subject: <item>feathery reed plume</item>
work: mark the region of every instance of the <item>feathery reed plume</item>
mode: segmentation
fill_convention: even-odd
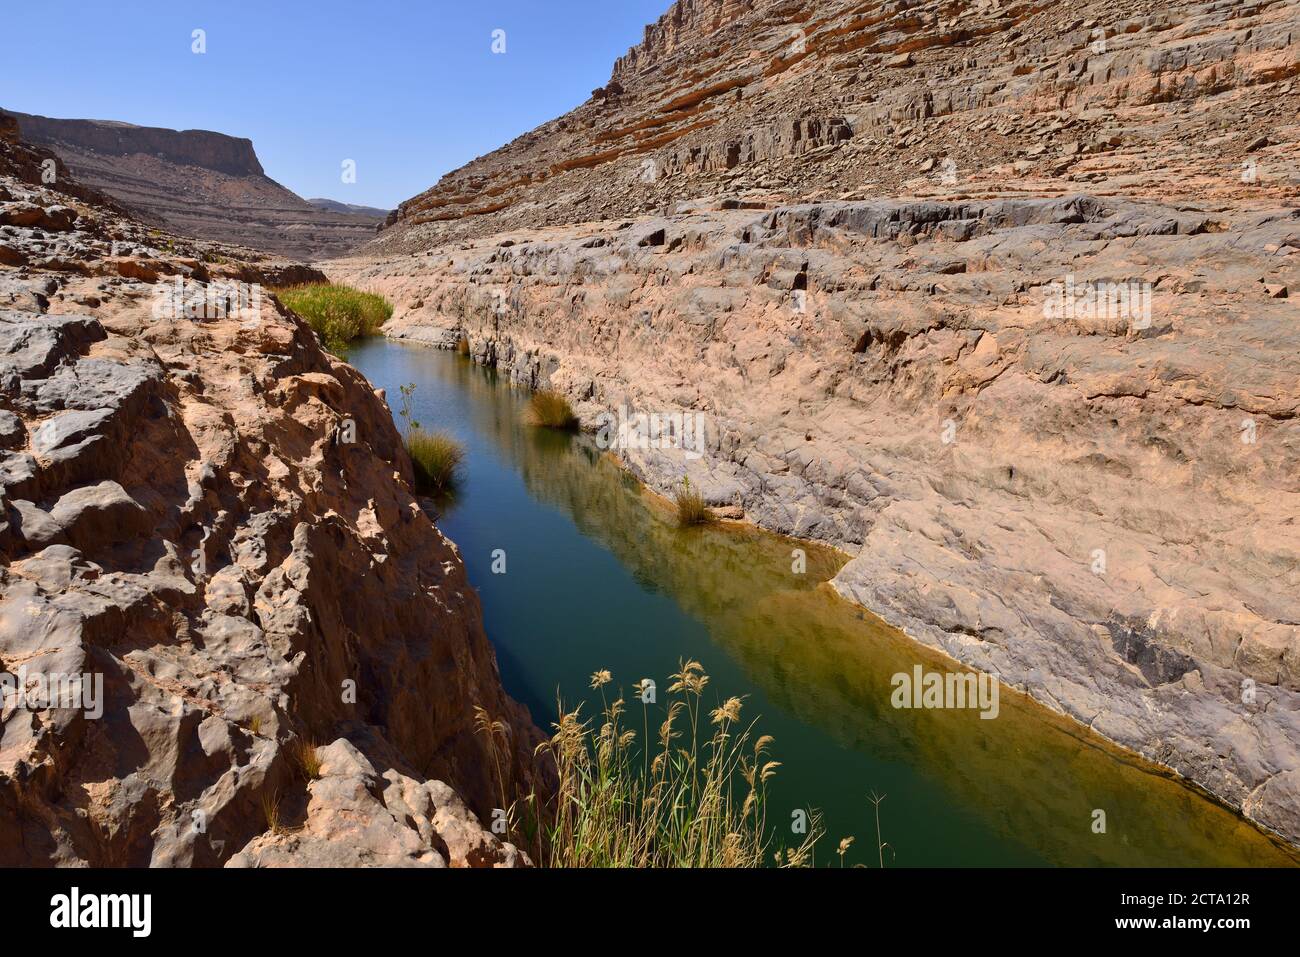
[[[598,719],[584,720],[581,705],[567,710],[561,701],[551,737],[537,749],[553,758],[558,778],[557,792],[546,812],[546,838],[538,859],[545,865],[567,867],[759,867],[769,860],[773,838],[766,825],[766,789],[779,763],[766,757],[772,738],[754,736],[754,724],[741,724],[742,698],[731,696],[707,711],[709,722],[701,734],[702,695],[710,680],[699,661],[682,661],[670,684],[657,736],[651,741],[649,707],[644,708],[642,733],[625,726],[626,702],[622,694],[606,695],[614,677],[606,669],[592,673],[589,686],[600,693],[602,710]],[[811,862],[813,844],[820,835],[819,817],[814,816],[814,825],[797,848],[774,853],[787,867]],[[649,701],[643,681],[632,686],[645,706]]]
[[[507,750],[509,745],[509,726],[499,719],[492,719],[489,713],[479,705],[475,704],[473,709],[475,718],[475,726],[476,732],[486,737],[497,780],[501,807],[506,813],[508,833],[512,828],[513,814],[513,805],[507,806],[505,793],[506,784],[502,771],[498,749],[498,740]]]
[[[854,842],[855,838],[852,836],[848,836],[840,840],[837,851],[840,861],[840,867],[844,868],[844,859],[847,852]]]

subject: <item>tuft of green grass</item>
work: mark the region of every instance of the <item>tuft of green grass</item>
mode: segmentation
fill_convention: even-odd
[[[689,478],[685,478],[680,488],[676,491],[674,496],[677,510],[678,521],[680,525],[687,526],[711,523],[716,519],[712,512],[706,505],[702,496],[698,490],[691,485]]]
[[[409,429],[405,437],[405,445],[413,464],[417,489],[427,494],[438,495],[453,491],[459,477],[459,471],[464,455],[463,447],[451,436],[442,432],[426,432],[417,425]]]
[[[275,293],[280,302],[306,320],[329,350],[337,351],[359,337],[376,334],[393,313],[393,306],[381,296],[341,285],[327,284],[314,284],[279,288]]]
[[[536,749],[553,760],[559,779],[554,796],[543,801],[536,818],[542,822],[531,850],[540,865],[555,867],[760,867],[772,861],[785,867],[813,864],[813,847],[822,835],[819,813],[810,813],[808,830],[797,847],[773,850],[774,831],[767,820],[767,785],[781,763],[768,757],[773,738],[755,733],[756,722],[741,722],[742,698],[730,697],[710,710],[702,694],[710,679],[698,662],[686,660],[670,678],[666,707],[652,709],[651,685],[638,681],[626,697],[607,691],[613,676],[605,669],[592,674],[590,685],[600,696],[601,711],[595,719],[583,719],[581,705],[569,711],[560,703],[552,737]],[[507,743],[484,712],[478,717],[478,731],[487,738],[494,757]],[[536,793],[525,796],[525,811],[538,806]],[[512,832],[515,815],[513,806],[506,818]],[[629,699],[634,712],[638,703],[643,715],[629,716]]]
[[[534,425],[559,430],[573,430],[578,426],[578,420],[567,399],[561,394],[551,390],[541,389],[534,392],[529,398],[529,418]]]

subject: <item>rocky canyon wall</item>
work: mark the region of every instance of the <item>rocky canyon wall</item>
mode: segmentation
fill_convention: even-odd
[[[185,865],[515,865],[526,857],[478,823],[532,780],[535,732],[523,710],[505,696],[461,558],[412,494],[410,466],[387,405],[355,370],[322,350],[314,333],[270,296],[271,286],[323,278],[308,267],[244,249],[171,237],[41,182],[43,153],[20,143],[12,126],[0,127],[0,681],[0,865],[180,866]],[[507,728],[491,742],[476,730],[476,705]]]
[[[688,476],[721,513],[843,548],[852,555],[835,587],[901,629],[1190,778],[1256,820],[1300,842],[1300,453],[1297,286],[1300,282],[1300,7],[1290,0],[1197,3],[680,0],[646,32],[585,104],[464,167],[400,206],[366,256],[335,263],[330,273],[390,295],[398,308],[389,335],[446,346],[467,339],[472,355],[525,383],[565,389],[590,425],[608,411],[705,415],[708,453],[694,461],[677,451],[620,449],[625,465],[666,493]]]
[[[338,262],[337,275],[388,295],[398,306],[389,335],[446,345],[466,337],[473,355],[525,383],[565,389],[590,424],[602,411],[705,413],[709,453],[694,462],[675,451],[623,450],[626,464],[653,487],[668,493],[686,476],[717,506],[783,533],[835,543],[855,556],[835,580],[840,591],[906,631],[1177,770],[1294,839],[1299,835],[1300,707],[1300,522],[1296,306],[1282,294],[1300,284],[1300,218],[1295,210],[1226,215],[1080,195],[1065,199],[811,204],[768,211],[712,210],[672,218],[558,228],[528,239],[487,239],[422,256]],[[1150,295],[1150,317],[1054,308],[1054,282],[1083,288],[1134,283]]]
[[[663,212],[691,198],[723,193],[767,204],[893,196],[1067,195],[1085,190],[1172,201],[1251,202],[1294,195],[1299,178],[1296,111],[1300,110],[1300,7],[1292,0],[1221,3],[1001,0],[968,3],[907,0],[685,0],[675,4],[615,66],[609,82],[578,107],[451,173],[395,211],[377,249],[418,252],[446,242],[520,229]]]

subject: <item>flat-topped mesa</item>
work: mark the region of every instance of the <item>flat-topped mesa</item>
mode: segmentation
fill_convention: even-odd
[[[56,155],[77,180],[106,194],[132,211],[137,219],[146,220],[179,234],[239,244],[294,258],[315,259],[344,254],[372,237],[386,212],[338,204],[321,206],[307,201],[266,175],[249,139],[203,130],[173,130],[101,120],[57,119],[14,112],[23,142]]]
[[[59,119],[14,112],[26,139],[32,142],[47,145],[60,143],[106,155],[119,156],[148,153],[175,164],[196,166],[236,176],[265,175],[257,157],[251,140],[206,130],[179,130],[134,125],[115,121],[80,119]]]

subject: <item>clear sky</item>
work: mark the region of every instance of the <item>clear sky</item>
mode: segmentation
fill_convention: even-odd
[[[642,39],[644,26],[666,11],[671,0],[253,0],[37,0],[0,0],[0,30],[7,35],[0,73],[0,108],[63,118],[94,118],[181,129],[207,129],[251,138],[267,174],[304,197],[320,196],[387,209],[432,185],[442,174],[579,105],[608,80],[614,59]],[[342,162],[356,160],[356,183],[341,182]],[[195,29],[206,31],[206,54],[192,53]],[[505,30],[505,54],[492,53],[493,30]]]

